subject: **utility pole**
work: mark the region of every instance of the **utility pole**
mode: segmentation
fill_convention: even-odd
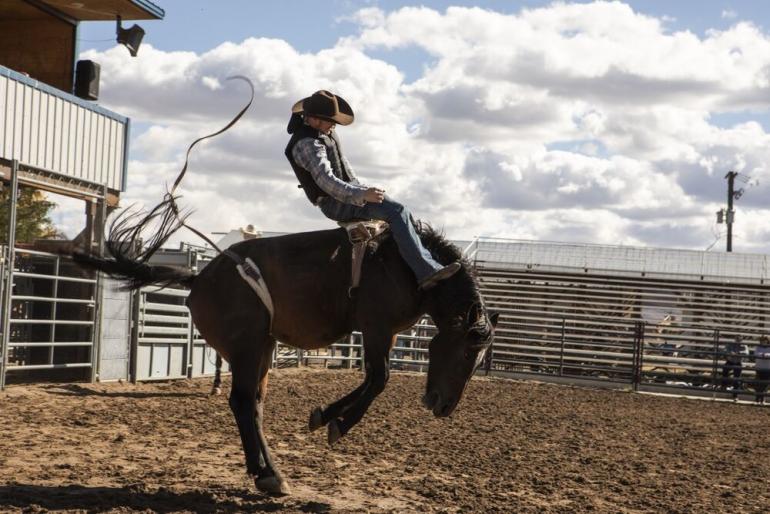
[[[726,219],[727,229],[727,233],[726,252],[732,252],[732,227],[734,220],[733,200],[735,196],[734,185],[734,181],[738,173],[734,171],[729,171],[725,177],[728,181],[728,190]]]

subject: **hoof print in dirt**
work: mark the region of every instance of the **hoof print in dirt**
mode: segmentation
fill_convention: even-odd
[[[328,442],[329,446],[332,446],[343,436],[339,427],[338,420],[331,420],[328,425]]]
[[[311,412],[308,425],[309,431],[312,432],[323,426],[322,415],[322,407],[315,407]]]

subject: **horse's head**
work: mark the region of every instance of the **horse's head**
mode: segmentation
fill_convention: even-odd
[[[423,398],[423,405],[439,417],[449,416],[455,409],[471,377],[482,361],[492,341],[494,330],[498,320],[498,313],[488,313],[481,303],[473,303],[466,315],[445,327],[439,326],[439,332],[434,336],[429,345],[429,366],[426,393]]]

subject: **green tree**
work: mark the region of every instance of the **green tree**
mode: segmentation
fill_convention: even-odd
[[[49,201],[41,191],[29,188],[20,188],[17,203],[16,243],[31,243],[38,239],[58,239],[64,236],[53,224],[50,215],[57,203]],[[6,186],[0,192],[0,244],[6,244],[8,239],[9,209],[10,188]]]

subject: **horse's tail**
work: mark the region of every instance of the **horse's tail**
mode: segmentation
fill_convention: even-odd
[[[190,271],[175,267],[151,265],[146,262],[182,225],[185,216],[177,216],[173,197],[168,196],[151,211],[145,214],[137,221],[133,221],[135,214],[128,210],[114,220],[110,228],[110,237],[106,244],[109,257],[101,257],[78,252],[72,252],[73,260],[82,266],[100,271],[114,278],[124,282],[123,289],[134,290],[147,285],[157,285],[164,288],[173,285],[191,285],[196,275]],[[141,245],[141,232],[154,222],[160,224],[146,245]]]

